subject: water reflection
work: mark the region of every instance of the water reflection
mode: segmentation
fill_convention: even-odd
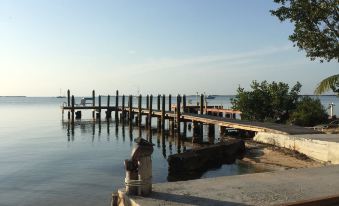
[[[130,144],[132,145],[135,138],[140,137],[144,138],[153,143],[154,143],[157,148],[161,149],[162,157],[166,159],[170,155],[178,153],[185,152],[187,149],[186,143],[190,144],[191,138],[186,138],[182,135],[175,132],[171,132],[170,130],[161,131],[156,127],[149,128],[144,126],[138,126],[132,122],[127,122],[127,128],[125,121],[116,121],[113,119],[108,119],[104,122],[95,120],[77,120],[73,123],[69,121],[62,120],[62,128],[66,130],[67,142],[74,142],[76,133],[80,133],[82,135],[91,134],[91,141],[94,142],[97,137],[99,141],[102,135],[103,128],[106,127],[104,131],[106,130],[107,136],[107,141],[109,141],[113,134],[117,140],[122,137],[122,141],[125,142],[126,134],[126,130],[128,130],[128,135]],[[110,133],[113,126],[114,127],[115,134]],[[154,135],[157,138],[155,143],[153,139]]]
[[[199,147],[202,145],[212,145],[219,140],[219,134],[215,134],[214,132],[208,132],[209,125],[199,125],[200,129],[205,131],[199,136],[199,142],[194,144],[193,132],[190,128],[190,124],[182,124],[182,129],[180,134],[175,129],[171,128],[171,122],[168,122],[167,126],[167,130],[160,130],[154,123],[152,128],[143,125],[139,126],[136,124],[138,123],[112,119],[107,119],[106,121],[88,120],[76,120],[73,125],[70,121],[62,121],[62,128],[67,131],[67,142],[75,142],[79,136],[88,136],[90,133],[92,144],[97,137],[99,142],[103,131],[106,131],[107,135],[107,142],[111,141],[112,136],[117,143],[120,139],[124,144],[126,141],[126,134],[128,139],[127,144],[129,145],[130,149],[124,152],[129,156],[134,143],[133,139],[140,137],[146,139],[155,144],[155,151],[152,156],[153,162],[153,170],[160,175],[155,177],[155,182],[184,180],[200,178],[204,176],[206,172],[210,173],[214,172],[219,175],[229,175],[250,172],[252,169],[237,165],[234,167],[242,167],[238,169],[226,169],[230,166],[219,164],[214,167],[210,167],[206,169],[184,174],[177,173],[168,173],[168,167],[167,160],[170,155],[181,154],[192,148]],[[230,164],[234,163],[235,158],[233,161],[228,163]],[[121,159],[121,166],[123,163],[123,159]]]

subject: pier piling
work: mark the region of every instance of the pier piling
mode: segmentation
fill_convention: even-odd
[[[138,122],[137,120],[138,126],[141,126],[142,120],[142,96],[141,93],[138,97]]]
[[[125,95],[122,95],[122,113],[121,111],[123,122],[125,118]]]
[[[133,107],[133,97],[131,94],[129,97],[129,121],[132,122],[133,118],[132,105]]]
[[[75,113],[74,108],[75,103],[74,96],[73,94],[72,96],[72,100],[71,104],[72,102],[72,107],[71,111],[72,115],[72,123],[74,123],[74,111]]]
[[[204,96],[205,95],[201,94],[200,99],[200,114],[204,114]]]
[[[107,104],[102,105],[102,96],[98,95],[98,101],[96,104],[95,90],[92,90],[92,98],[85,100],[92,100],[92,105],[88,106],[85,102],[81,101],[81,104],[77,105],[75,104],[74,95],[71,94],[69,89],[67,92],[67,103],[61,107],[62,111],[67,110],[69,114],[69,118],[70,122],[74,122],[74,120],[82,117],[82,110],[92,110],[92,118],[101,120],[101,114],[102,110],[106,110],[106,119],[111,118],[111,113],[115,110],[116,118],[116,124],[120,123],[118,114],[121,110],[120,119],[122,123],[127,123],[123,121],[126,118],[129,122],[131,127],[133,126],[135,117],[136,125],[141,126],[142,124],[142,119],[145,118],[145,128],[152,130],[152,117],[156,117],[158,130],[165,134],[166,129],[170,129],[170,134],[174,135],[175,131],[181,139],[181,137],[186,137],[188,128],[187,129],[187,124],[194,121],[194,136],[202,136],[203,132],[203,124],[207,125],[209,136],[215,136],[215,125],[219,125],[221,134],[225,134],[225,127],[229,127],[230,124],[237,128],[258,132],[265,130],[261,127],[250,125],[243,125],[236,120],[231,122],[224,118],[214,117],[216,116],[200,115],[202,114],[217,115],[224,114],[231,119],[236,117],[235,115],[241,112],[214,106],[207,106],[204,102],[204,96],[202,93],[200,96],[199,106],[193,105],[186,105],[186,95],[181,96],[179,93],[177,96],[177,104],[172,106],[172,95],[168,94],[168,106],[165,93],[164,95],[157,94],[156,111],[153,107],[153,95],[146,95],[146,104],[142,105],[142,94],[138,95],[137,99],[138,101],[137,106],[133,105],[133,96],[129,94],[127,106],[125,103],[125,95],[122,95],[122,104],[119,108],[119,91],[116,90],[115,106],[111,106],[111,96],[107,94]],[[168,123],[168,128],[166,125],[166,118]],[[183,124],[183,130],[181,127]]]
[[[99,95],[98,98],[98,110],[97,117],[99,120],[100,122],[101,118],[101,95]]]
[[[68,88],[67,95],[67,105],[69,108],[70,104],[70,91]],[[68,121],[70,118],[70,111],[68,111]]]
[[[94,108],[95,106],[95,90],[93,90],[92,93],[92,104]],[[92,118],[95,119],[95,109],[93,109],[92,114]]]
[[[153,102],[153,95],[150,95],[149,106],[149,115],[148,113],[149,124],[148,125],[150,130],[152,127],[152,116],[153,110],[152,112]]]
[[[182,110],[184,114],[187,110],[186,107],[186,95],[183,95],[182,100]],[[186,137],[187,135],[187,123],[185,120],[183,123],[183,137]]]
[[[179,94],[177,97],[177,113],[176,117],[177,121],[177,133],[180,134],[180,119],[181,113],[180,111],[181,107],[180,109],[181,105],[180,107],[181,103],[181,97]]]
[[[146,98],[146,109],[149,110],[149,95],[147,95]],[[148,121],[148,115],[146,115],[145,120],[145,127],[148,128],[149,119]]]
[[[220,135],[224,135],[225,133],[226,127],[222,126],[220,126]]]
[[[106,115],[106,119],[107,119],[111,118],[111,114],[110,103],[110,95],[108,95],[107,98],[107,106]]]
[[[166,97],[163,93],[162,99],[162,103],[161,118],[161,128],[163,132],[165,129],[165,99]]]
[[[209,124],[208,127],[208,136],[210,137],[215,135],[215,125],[213,124]]]
[[[161,96],[162,95],[158,94],[157,99],[157,111],[160,111],[161,105],[160,107]],[[161,128],[161,117],[158,117],[157,120],[157,127],[159,131]]]
[[[119,92],[120,91],[116,90],[116,97],[115,112],[115,119],[117,123],[119,120],[118,114],[119,108]]]
[[[172,102],[171,104],[172,98],[171,94],[169,94],[168,99],[168,111],[171,111]]]

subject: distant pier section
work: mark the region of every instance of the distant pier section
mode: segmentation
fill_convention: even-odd
[[[74,97],[68,89],[67,96],[67,101],[61,107],[63,114],[67,110],[67,119],[71,122],[82,117],[82,110],[92,110],[92,118],[100,121],[104,110],[106,119],[112,118],[112,112],[114,112],[116,121],[133,122],[139,126],[143,126],[146,128],[152,128],[152,119],[157,118],[156,125],[159,130],[165,130],[166,121],[169,121],[169,130],[185,135],[187,130],[187,122],[190,128],[193,124],[193,135],[198,136],[202,134],[202,125],[208,125],[208,134],[214,134],[215,130],[215,126],[219,126],[220,133],[224,133],[226,129],[231,128],[250,133],[254,136],[258,132],[263,132],[279,134],[315,134],[320,132],[307,128],[296,126],[262,122],[246,121],[239,119],[241,112],[236,110],[225,109],[221,106],[207,105],[207,101],[203,94],[200,95],[200,101],[197,101],[197,105],[187,105],[187,99],[186,95],[176,95],[176,102],[172,103],[172,95],[148,95],[144,96],[120,95],[117,89],[115,96],[107,95],[107,103],[102,103],[102,95],[96,95],[93,89],[91,97],[82,99],[80,103],[76,105]]]

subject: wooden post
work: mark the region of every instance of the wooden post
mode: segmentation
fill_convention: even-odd
[[[75,126],[73,121],[71,124],[71,138],[73,142],[74,140],[74,133],[75,135],[74,130]]]
[[[160,104],[161,98],[160,94],[158,94],[157,101],[157,111],[160,111],[160,107],[161,109]],[[158,117],[157,120],[157,125],[159,131],[161,128],[161,117]]]
[[[171,94],[169,94],[168,99],[168,111],[172,111],[171,108],[172,103],[171,102],[172,97]]]
[[[95,107],[94,109],[95,105],[95,90],[93,90],[92,93],[92,103],[93,109],[92,114],[92,118],[95,119]]]
[[[140,128],[142,121],[142,95],[140,94],[138,98],[138,124]]]
[[[152,142],[152,137],[153,135],[151,130],[149,130],[148,134],[147,132],[148,135],[147,140],[150,142]]]
[[[174,119],[176,118],[171,119],[170,117],[169,120],[169,129],[172,136],[174,134],[173,130],[174,132],[174,121],[175,123]],[[171,94],[169,94],[168,99],[168,109],[170,113],[172,110],[172,98]]]
[[[214,144],[215,138],[215,125],[213,124],[209,124],[208,128],[208,132],[209,142],[210,144]]]
[[[177,97],[177,118],[176,116],[177,120],[177,131],[179,135],[180,133],[180,119],[181,113],[180,111],[181,107],[180,109],[181,105],[180,107],[181,101],[181,97],[179,94]]]
[[[111,118],[111,114],[110,103],[110,95],[108,95],[107,98],[107,106],[106,115],[106,119],[107,119]]]
[[[159,93],[157,100],[157,109],[159,112],[161,107],[160,106],[161,99],[161,96]]]
[[[116,122],[120,121],[118,120],[119,116],[118,118],[119,104],[119,92],[120,91],[116,90],[116,97],[115,112],[115,118]]]
[[[147,93],[146,100],[146,109],[149,110],[149,99],[150,97]]]
[[[186,95],[183,95],[183,99],[182,97],[183,101],[182,105],[183,109],[182,108],[184,114],[186,111]],[[184,123],[183,132],[183,137],[186,137],[187,135],[187,123],[185,120],[184,122],[183,125]]]
[[[98,125],[98,136],[100,139],[101,131],[101,127],[102,129],[101,124],[101,118],[99,118]]]
[[[166,98],[164,94],[163,93],[162,100],[162,104],[161,119],[161,128],[163,132],[165,129],[165,98]]]
[[[132,122],[133,120],[132,108],[133,106],[132,107],[133,103],[133,97],[131,94],[129,97],[129,121]]]
[[[196,121],[194,121],[193,124],[193,134],[192,143],[196,143],[204,141],[203,140],[203,123],[200,123]]]
[[[213,124],[209,124],[208,127],[208,136],[214,136],[215,132],[215,125]]]
[[[99,95],[98,98],[98,118],[100,122],[101,119],[101,95]]]
[[[133,140],[133,126],[132,121],[133,120],[129,121],[129,137],[131,143]]]
[[[186,95],[183,95],[183,99],[182,97],[183,101],[182,105],[183,109],[183,113],[187,112],[186,111]]]
[[[175,119],[177,118],[173,118],[170,124],[170,131],[171,135],[174,135],[175,125]]]
[[[187,112],[186,101],[186,95],[183,95],[182,98],[182,111],[183,113]],[[188,122],[184,121],[183,136],[184,137],[188,136],[187,135],[187,123]]]
[[[122,117],[124,121],[125,118],[125,95],[122,95]]]
[[[225,133],[225,126],[220,126],[220,135],[224,135]]]
[[[74,111],[75,113],[74,108],[75,103],[74,96],[73,94],[72,96],[72,100],[71,101],[72,107],[71,111],[72,115],[72,123],[74,123]]]
[[[127,107],[126,111],[128,111],[128,115],[127,118],[129,121],[130,117],[130,110],[129,112],[130,108],[130,94],[128,97]]]
[[[201,94],[200,99],[200,114],[204,114],[204,96],[205,95]]]
[[[193,137],[198,137],[199,135],[199,125],[197,121],[193,121]]]
[[[68,88],[67,95],[67,106],[70,106],[70,90]]]
[[[67,105],[69,108],[70,104],[70,91],[68,88],[67,95]],[[70,118],[70,113],[68,110],[68,121]]]
[[[139,126],[140,126],[139,123],[139,113],[137,113],[137,115],[135,117],[135,123]]]
[[[153,100],[153,95],[150,95],[149,110],[149,112],[148,116],[149,114],[148,120],[149,118],[149,124],[148,125],[151,130],[152,124],[152,116],[153,110],[152,112]]]
[[[146,98],[146,109],[149,110],[149,95],[147,95]],[[148,127],[148,122],[149,124],[148,118],[148,114],[145,119],[146,119],[145,125],[147,129]]]

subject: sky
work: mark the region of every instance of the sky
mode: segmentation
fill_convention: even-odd
[[[322,63],[310,60],[289,41],[288,37],[293,31],[293,24],[286,22],[282,23],[268,11],[278,6],[271,0],[108,0],[87,1],[83,0],[0,0],[0,96],[14,95],[37,96],[57,96],[61,93],[65,94],[68,88],[75,96],[89,96],[94,88],[101,95],[114,94],[116,89],[122,94],[186,94],[204,93],[209,94],[235,94],[238,87],[248,88],[252,80],[283,81],[293,86],[298,80],[303,86],[301,94],[312,94],[317,84],[324,78],[338,73],[338,62]]]

